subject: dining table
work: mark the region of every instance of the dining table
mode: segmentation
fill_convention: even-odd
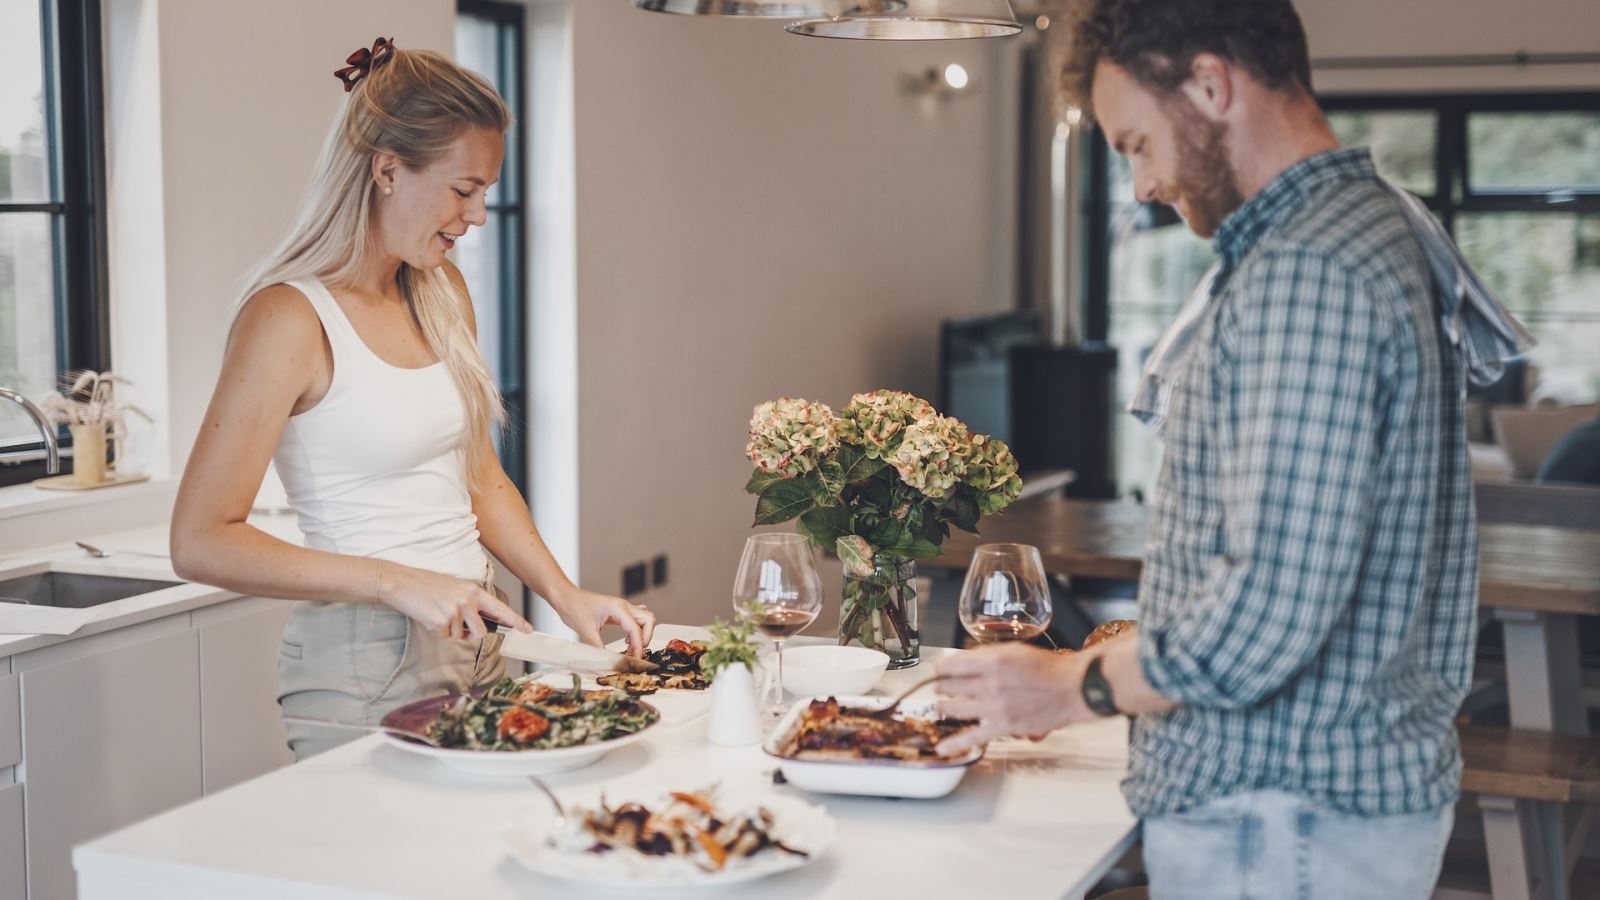
[[[1587,733],[1575,616],[1600,614],[1600,530],[1495,522],[1479,525],[1479,607],[1502,622],[1505,630],[1505,675],[1511,726],[1575,734]],[[1038,546],[1046,573],[1059,576],[1138,582],[1151,519],[1148,506],[1124,500],[1087,500],[1054,494],[1023,498],[999,515],[983,519],[980,536],[954,531],[940,558],[919,563],[919,568],[953,580],[965,572],[977,546],[988,543],[1023,543]]]
[[[371,735],[79,846],[73,856],[81,900],[195,900],[213,897],[340,900],[359,898],[571,898],[596,896],[592,887],[542,876],[522,867],[510,851],[507,833],[530,815],[551,814],[548,802],[524,780],[467,775],[398,748],[385,736]],[[929,800],[814,794],[774,784],[775,761],[757,745],[724,747],[707,743],[705,715],[658,722],[642,740],[619,748],[588,768],[544,778],[567,801],[602,789],[612,802],[707,787],[784,792],[824,808],[837,824],[836,837],[823,855],[804,867],[730,889],[724,896],[762,898],[1082,898],[1137,841],[1139,825],[1118,789],[1127,767],[1129,720],[1115,717],[1058,731],[1042,741],[1016,740],[993,743],[950,795]],[[920,666],[886,673],[873,692],[890,696],[910,687],[957,649],[925,648]],[[799,637],[789,645],[831,640]]]

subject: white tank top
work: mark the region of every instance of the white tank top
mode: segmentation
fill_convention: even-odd
[[[289,282],[308,298],[319,317],[332,350],[333,376],[327,393],[313,408],[288,418],[273,459],[308,547],[342,554],[380,558],[469,580],[482,579],[486,563],[465,477],[465,408],[447,368],[441,363],[416,369],[398,367],[381,360],[364,342],[326,287],[317,278]]]

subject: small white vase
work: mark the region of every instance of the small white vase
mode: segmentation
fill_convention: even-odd
[[[721,746],[743,746],[761,741],[762,731],[755,679],[749,667],[742,664],[727,666],[718,671],[711,687],[711,704],[707,728],[707,738],[710,743]]]

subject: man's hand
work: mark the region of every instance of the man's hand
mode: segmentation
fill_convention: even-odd
[[[948,697],[938,705],[941,716],[980,719],[980,725],[940,742],[939,753],[953,756],[1001,735],[1040,736],[1066,725],[1097,718],[1083,701],[1081,687],[1085,668],[1092,655],[1080,653],[1062,654],[1013,642],[960,653],[938,664],[938,673],[944,677],[938,689]]]

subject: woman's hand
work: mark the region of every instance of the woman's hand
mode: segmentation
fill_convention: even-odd
[[[530,633],[533,626],[499,598],[475,582],[385,561],[375,560],[376,568],[375,577],[379,601],[405,615],[430,633],[463,641],[481,640],[489,632],[482,616],[487,615],[496,622]]]
[[[609,624],[617,624],[624,630],[630,655],[641,656],[651,639],[655,625],[655,616],[646,606],[633,604],[621,598],[574,588],[558,598],[548,598],[564,623],[573,630],[584,643],[601,646],[600,629]]]

